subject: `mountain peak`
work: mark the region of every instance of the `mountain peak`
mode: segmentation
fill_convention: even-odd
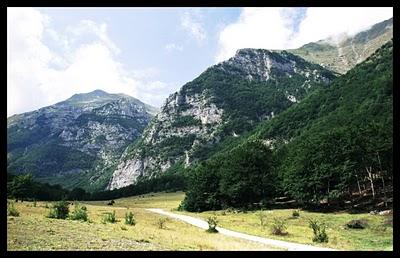
[[[81,93],[75,94],[69,99],[80,100],[95,98],[97,98],[104,97],[112,95],[102,90],[98,89],[95,90],[87,93]]]
[[[243,49],[238,49],[235,54],[235,57],[242,56],[258,54],[269,54],[272,52],[266,49],[248,48],[241,48]]]
[[[314,80],[326,82],[332,80],[331,76],[325,77],[325,71],[321,66],[307,62],[307,61],[284,50],[273,50],[250,48],[237,49],[235,56],[217,65],[216,68],[251,81],[254,80],[261,81],[276,80],[282,77],[290,77],[296,74],[300,74],[307,77],[312,76]]]

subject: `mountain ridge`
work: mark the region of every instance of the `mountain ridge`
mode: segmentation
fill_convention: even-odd
[[[239,50],[234,57],[209,68],[198,77],[182,86],[179,91],[169,96],[161,110],[152,121],[139,140],[125,151],[108,185],[108,189],[118,188],[131,184],[140,177],[152,177],[165,171],[181,161],[182,166],[187,166],[202,156],[204,152],[225,137],[243,133],[262,120],[271,118],[287,107],[299,101],[310,91],[320,84],[324,85],[336,77],[331,72],[316,64],[312,64],[299,57],[287,52],[277,53],[266,50]],[[241,101],[241,105],[236,104]]]
[[[96,185],[107,179],[107,169],[115,158],[117,158],[127,144],[137,138],[151,119],[156,108],[150,106],[130,96],[118,94],[110,94],[100,90],[96,90],[88,93],[76,94],[64,101],[33,111],[15,115],[7,119],[7,128],[8,148],[7,163],[8,171],[16,173],[30,172],[40,180],[53,183],[60,183],[69,187],[79,186],[86,189],[96,189]]]

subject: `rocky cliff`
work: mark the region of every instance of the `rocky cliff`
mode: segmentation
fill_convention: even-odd
[[[143,134],[140,140],[126,149],[108,185],[108,189],[116,189],[132,184],[140,177],[151,177],[164,172],[173,165],[179,162],[186,166],[203,157],[205,151],[226,137],[234,137],[244,132],[259,122],[272,117],[293,104],[299,101],[310,91],[319,85],[326,85],[335,77],[332,73],[318,65],[312,64],[286,51],[276,52],[260,49],[240,49],[233,58],[209,68],[195,80],[186,84],[177,92],[169,96],[161,110],[152,121]]]

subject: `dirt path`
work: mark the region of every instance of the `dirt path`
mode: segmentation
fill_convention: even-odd
[[[286,249],[289,251],[335,251],[335,249],[326,248],[313,246],[309,245],[301,244],[277,240],[264,238],[252,235],[237,232],[229,230],[220,227],[216,227],[219,233],[229,236],[240,238],[252,241],[262,243],[268,245]],[[151,208],[146,210],[177,219],[198,227],[204,229],[208,229],[208,223],[205,221],[200,219],[185,215],[177,214],[170,212],[165,211],[161,209]]]

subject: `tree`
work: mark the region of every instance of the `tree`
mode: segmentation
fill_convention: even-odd
[[[269,148],[258,141],[247,143],[234,149],[227,154],[228,158],[221,165],[219,171],[220,177],[219,188],[222,198],[223,205],[228,206],[244,208],[250,206],[255,202],[259,202],[264,199],[270,199],[274,196],[275,190],[275,181],[272,152]]]
[[[7,184],[8,192],[11,198],[20,199],[20,200],[24,200],[33,196],[34,196],[34,184],[32,174],[28,173],[29,174],[16,175],[18,176],[13,177],[12,181]]]
[[[82,200],[86,199],[87,195],[86,191],[84,189],[77,187],[79,188],[74,188],[68,195],[68,199],[71,200]]]

